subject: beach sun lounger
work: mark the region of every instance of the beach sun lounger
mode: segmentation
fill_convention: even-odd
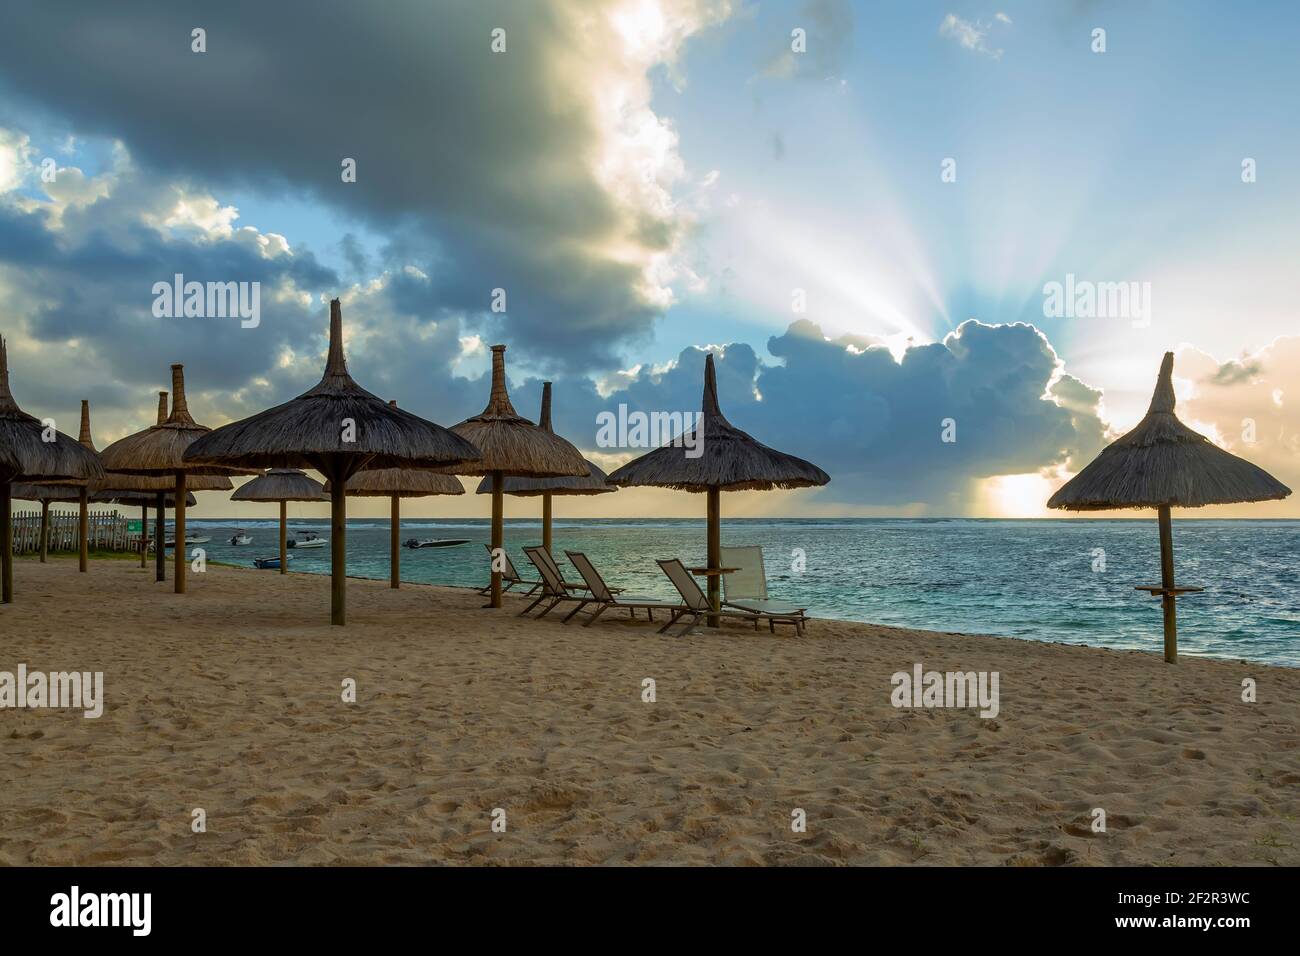
[[[775,633],[775,623],[789,623],[795,626],[797,634],[802,635],[806,617],[806,607],[770,599],[768,595],[762,550],[759,546],[723,547],[719,550],[722,566],[738,569],[723,577],[724,600],[723,606],[753,612],[768,620],[770,630]]]
[[[683,636],[695,627],[701,616],[713,614],[707,597],[695,579],[679,559],[659,559],[657,563],[678,591],[684,603],[678,614],[664,627],[660,629],[660,633],[665,632],[680,617],[688,616],[692,618],[676,636]],[[716,613],[720,616],[738,618],[757,622],[761,617],[754,612],[738,609],[723,609]]]
[[[503,549],[502,555],[504,559],[504,569],[502,573],[502,592],[508,591],[513,585],[529,586],[528,590],[522,593],[526,596],[533,594],[538,588],[542,587],[542,581],[529,581],[522,579],[509,556]],[[491,581],[483,587],[476,590],[478,594],[487,594],[491,589]],[[491,561],[492,555],[492,549],[489,544],[485,544]]]
[[[587,557],[582,552],[566,551],[568,557],[583,579],[591,595],[586,602],[573,610],[563,619],[567,623],[587,602],[598,605],[583,623],[588,627],[605,611],[611,608],[627,608],[634,618],[638,608],[646,610],[649,619],[653,621],[653,610],[667,611],[671,616],[668,625],[660,629],[661,633],[689,609],[673,602],[647,596],[617,592],[609,587]]]
[[[572,592],[581,591],[590,591],[590,587],[585,583],[574,582],[564,579],[563,573],[549,550],[544,545],[534,547],[538,557],[544,560],[556,577],[562,581],[566,589]],[[610,591],[615,594],[621,593],[624,589],[611,587]]]
[[[565,601],[574,601],[578,603],[574,613],[592,602],[593,598],[582,590],[570,585],[561,578],[553,560],[548,560],[549,556],[545,554],[545,549],[539,546],[524,548],[525,554],[541,576],[541,594],[518,615],[525,616],[541,603],[550,600],[548,604],[537,617],[543,617],[557,606]]]

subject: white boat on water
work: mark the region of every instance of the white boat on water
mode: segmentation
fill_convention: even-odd
[[[288,548],[298,549],[321,548],[328,546],[329,540],[321,537],[315,532],[309,531],[305,531],[286,542]]]
[[[244,546],[253,544],[253,538],[249,535],[243,529],[239,529],[233,534],[229,540],[229,544],[233,546]]]
[[[200,545],[208,543],[213,539],[209,536],[186,537],[185,542],[185,546]],[[165,542],[165,547],[172,550],[175,546],[175,540],[169,537]]]

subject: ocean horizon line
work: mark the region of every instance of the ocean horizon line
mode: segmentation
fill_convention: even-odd
[[[963,521],[1001,524],[1022,523],[1150,523],[1150,517],[1115,517],[1098,515],[1085,517],[1062,516],[1034,517],[979,517],[945,516],[941,517],[835,516],[807,517],[803,516],[723,517],[723,524],[787,522],[899,522],[930,523]],[[601,522],[705,522],[705,517],[658,516],[628,517],[614,516],[554,518],[556,525]],[[1300,517],[1243,518],[1206,516],[1179,518],[1199,522],[1229,522],[1237,524],[1300,524]],[[491,525],[489,517],[424,516],[404,513],[400,522],[435,522]],[[273,517],[249,517],[231,516],[199,518],[187,515],[187,524],[237,525],[241,522],[267,521],[275,523],[279,520]],[[541,517],[505,517],[506,524],[541,524]],[[388,523],[389,519],[383,516],[349,516],[347,521]],[[289,516],[288,521],[330,521],[330,515]]]

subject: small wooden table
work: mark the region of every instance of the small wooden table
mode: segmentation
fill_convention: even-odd
[[[740,571],[740,568],[712,568],[706,566],[687,569],[691,574],[709,579],[720,578],[724,575]],[[720,623],[719,619],[716,615],[720,610],[720,588],[710,587],[709,601],[714,614],[708,616],[707,623],[709,627],[719,627]]]

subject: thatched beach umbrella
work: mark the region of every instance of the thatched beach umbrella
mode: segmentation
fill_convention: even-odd
[[[12,567],[12,525],[10,483],[16,481],[28,482],[46,479],[92,479],[102,477],[104,470],[98,457],[65,434],[44,426],[40,420],[22,411],[10,391],[6,343],[0,337],[0,603],[11,603],[13,598]]]
[[[1200,587],[1176,587],[1174,577],[1171,508],[1276,500],[1288,496],[1292,491],[1259,467],[1224,450],[1182,423],[1175,415],[1175,395],[1172,383],[1173,352],[1166,352],[1148,413],[1136,427],[1102,450],[1098,457],[1048,499],[1048,508],[1087,511],[1133,508],[1156,508],[1161,548],[1161,585],[1136,587],[1162,598],[1165,661],[1172,664],[1177,662],[1176,600],[1181,594],[1202,591]]]
[[[324,502],[330,500],[322,484],[298,469],[286,468],[272,468],[264,475],[244,484],[231,495],[231,501],[270,502],[279,502],[279,542],[280,574],[287,574],[287,502],[295,501]]]
[[[332,624],[345,624],[346,544],[346,486],[349,479],[363,468],[411,467],[432,468],[475,460],[479,449],[441,426],[389,405],[357,384],[348,373],[343,348],[340,300],[331,300],[329,353],[321,383],[294,399],[246,419],[221,427],[200,439],[187,451],[186,460],[193,463],[221,463],[241,467],[311,467],[332,481]]]
[[[80,570],[87,570],[88,548],[88,506],[90,501],[124,503],[115,493],[129,491],[134,493],[167,491],[174,488],[175,480],[172,476],[157,477],[114,473],[109,472],[102,478],[89,481],[59,481],[40,487],[71,486],[80,489],[74,497],[79,501],[80,529]],[[191,491],[230,490],[233,486],[228,478],[215,476],[195,476],[187,480],[187,486]],[[90,422],[89,404],[87,400],[82,400],[79,443],[91,451],[95,451]],[[159,425],[167,419],[167,392],[161,391],[158,418]],[[148,525],[147,510],[142,512],[142,549],[141,567],[145,564],[144,532]],[[49,497],[50,501],[69,500],[60,494]],[[187,502],[193,500],[193,495],[187,495]],[[131,503],[139,503],[139,498],[133,498]]]
[[[616,492],[618,488],[609,484],[604,471],[588,459],[584,459],[589,471],[587,476],[572,476],[545,478],[507,477],[503,484],[503,494],[521,497],[542,497],[543,547],[549,552],[552,547],[552,496],[588,496]],[[552,382],[544,382],[538,427],[548,432],[553,432],[551,410]],[[491,481],[485,477],[476,490],[476,494],[491,494]]]
[[[218,465],[194,463],[183,458],[184,452],[196,440],[208,434],[212,430],[195,422],[189,412],[186,400],[182,364],[172,364],[172,409],[166,420],[149,428],[119,440],[104,449],[100,457],[108,471],[135,475],[172,476],[176,501],[175,508],[174,535],[176,542],[176,558],[174,572],[174,589],[177,594],[185,594],[187,561],[184,556],[187,483],[189,476],[224,476],[250,473],[248,469]]]
[[[79,503],[79,571],[85,573],[88,569],[88,519],[89,503],[92,498],[90,491],[92,484],[97,484],[103,479],[98,479],[93,483],[85,480],[77,481],[55,482],[54,486],[68,486],[78,490],[71,494]],[[81,404],[81,416],[78,442],[92,453],[98,455],[91,435],[88,400],[82,399]],[[45,534],[48,522],[48,506],[50,502],[71,500],[62,493],[52,497],[46,496],[39,499],[43,503],[42,524],[42,545],[41,560],[45,561]]]
[[[497,557],[503,547],[503,498],[504,482],[507,476],[531,477],[586,476],[589,468],[577,448],[552,432],[544,430],[516,413],[509,400],[504,364],[505,345],[493,345],[491,389],[488,404],[481,414],[454,426],[452,430],[475,444],[481,450],[481,461],[447,470],[451,473],[490,477],[492,492],[491,546],[493,554],[491,577],[491,607],[502,607],[501,575]]]
[[[390,497],[390,588],[400,589],[400,499],[405,498],[464,494],[464,489],[459,480],[449,475],[409,469],[390,468],[361,471],[347,482],[346,493],[349,497]],[[390,401],[389,405],[396,408],[396,401]],[[330,491],[331,487],[328,482],[325,490]]]
[[[139,505],[141,509],[141,568],[147,565],[148,539],[148,509],[151,503],[156,508],[155,537],[155,577],[157,582],[165,582],[165,510],[174,506],[175,476],[169,474],[163,476],[109,473],[102,480],[92,483],[91,488],[101,496],[99,500],[108,500],[125,505]],[[187,493],[185,497],[187,509],[195,503],[193,491],[229,491],[234,487],[228,477],[215,475],[189,475],[186,479]],[[169,416],[168,391],[158,391],[158,409],[156,424],[162,425]],[[112,495],[112,499],[102,498],[106,493]]]
[[[716,611],[720,606],[720,491],[787,489],[827,485],[831,478],[822,470],[806,460],[769,448],[730,423],[721,412],[718,401],[714,357],[711,352],[706,355],[703,397],[703,416],[697,429],[620,467],[609,476],[610,483],[623,487],[642,486],[662,487],[707,494],[707,581],[709,601]],[[719,618],[710,615],[709,626],[717,626]]]
[[[99,502],[107,500],[89,493],[91,482],[84,480],[66,480],[40,484],[14,484],[11,496],[13,499],[39,501],[42,506],[40,561],[45,564],[47,557],[49,506],[53,503],[69,503],[76,500],[79,504],[79,571],[86,572],[88,563],[88,507],[91,500]],[[81,416],[78,443],[98,456],[90,431],[89,408],[88,401],[83,399],[81,403]],[[96,479],[95,484],[99,484],[104,479]]]
[[[46,560],[44,547],[48,521],[48,504],[57,501],[79,500],[79,570],[85,573],[88,563],[88,513],[90,501],[109,502],[112,498],[99,493],[92,493],[92,489],[112,488],[114,479],[129,479],[133,477],[107,474],[102,478],[92,481],[60,481],[38,486],[26,486],[22,497],[26,500],[40,500],[43,504],[41,537],[42,541],[41,561]],[[79,441],[81,445],[98,456],[91,432],[88,400],[82,399]],[[166,409],[164,404],[160,421],[165,417]]]

